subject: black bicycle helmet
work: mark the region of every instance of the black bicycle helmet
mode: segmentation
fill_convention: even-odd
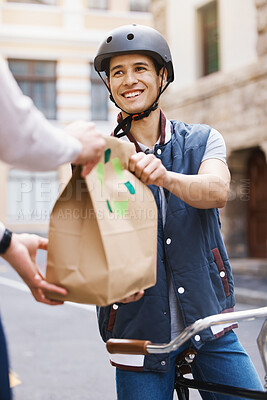
[[[94,66],[97,72],[101,72],[105,71],[107,65],[107,61],[112,57],[117,55],[131,53],[139,53],[146,54],[155,59],[160,66],[165,66],[168,74],[167,78],[168,82],[172,82],[174,79],[174,73],[171,55],[169,47],[164,37],[156,30],[148,26],[136,25],[126,25],[117,28],[110,32],[101,44],[94,60]]]
[[[136,114],[129,114],[127,111],[123,110],[128,116],[114,129],[114,136],[120,137],[126,135],[129,131],[131,126],[132,120],[139,120],[143,118],[148,117],[150,113],[158,108],[158,100],[160,96],[174,79],[174,73],[171,55],[169,47],[164,37],[156,30],[147,26],[133,24],[119,27],[110,32],[100,45],[94,60],[94,66],[100,77],[106,86],[110,94],[110,98],[115,104],[119,108],[115,101],[103,75],[103,72],[106,72],[109,67],[109,61],[112,57],[124,54],[135,53],[139,53],[144,54],[153,58],[159,66],[167,70],[167,81],[164,87],[161,85],[159,93],[153,104],[148,109]],[[123,132],[119,133],[122,128]]]

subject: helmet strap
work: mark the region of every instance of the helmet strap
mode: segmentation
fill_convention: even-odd
[[[157,101],[154,105],[145,111],[140,113],[134,114],[129,114],[128,117],[124,118],[116,127],[113,132],[114,136],[119,138],[124,136],[128,134],[130,130],[131,126],[133,120],[136,121],[140,120],[149,116],[151,112],[157,109],[158,107],[158,103]],[[119,131],[123,130],[122,131],[122,132]]]
[[[111,91],[106,82],[100,73],[98,72],[99,75],[102,80],[107,88],[110,94],[110,99],[116,106],[117,107],[128,115],[128,116],[121,121],[116,127],[113,132],[114,136],[119,138],[127,135],[129,132],[131,128],[132,120],[137,121],[147,117],[151,114],[150,113],[158,108],[158,102],[159,98],[161,95],[166,89],[170,83],[169,79],[166,84],[162,90],[163,84],[163,79],[164,73],[166,69],[166,67],[164,64],[162,75],[161,83],[159,93],[155,101],[152,106],[151,106],[146,110],[142,112],[134,114],[131,114],[124,110],[119,107],[115,101],[111,92]]]

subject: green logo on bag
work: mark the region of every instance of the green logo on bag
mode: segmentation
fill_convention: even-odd
[[[111,213],[115,212],[119,217],[123,217],[126,213],[128,209],[128,200],[118,201],[113,201],[105,200],[109,211]],[[106,149],[104,156],[104,163],[98,163],[97,168],[97,179],[99,180],[101,187],[103,187],[104,179],[104,164],[106,164],[110,161],[111,153],[111,149]],[[123,170],[120,159],[117,157],[111,160],[111,162],[114,170],[117,176],[121,180],[125,179],[123,175]],[[135,195],[135,190],[132,184],[128,181],[123,183],[131,195]]]

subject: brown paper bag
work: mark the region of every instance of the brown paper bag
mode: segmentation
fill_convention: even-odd
[[[50,282],[66,288],[68,293],[64,300],[82,303],[101,305],[108,305],[127,297],[140,290],[153,286],[156,281],[157,231],[157,207],[152,193],[148,187],[128,171],[128,159],[135,151],[133,144],[121,141],[112,137],[106,137],[107,146],[104,155],[100,161],[84,180],[80,175],[80,167],[76,168],[72,177],[56,203],[50,216],[48,255],[48,259],[46,279]],[[63,300],[62,296],[49,293],[50,298]]]

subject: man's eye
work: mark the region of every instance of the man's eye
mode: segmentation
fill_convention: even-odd
[[[137,71],[141,71],[145,70],[145,67],[141,66],[138,66],[137,69]]]
[[[114,76],[116,76],[117,74],[117,76],[123,73],[121,72],[123,71],[119,70],[115,72],[114,71]]]

